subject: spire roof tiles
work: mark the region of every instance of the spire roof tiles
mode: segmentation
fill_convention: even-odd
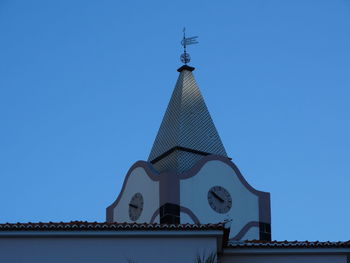
[[[156,169],[161,172],[166,171],[172,171],[177,173],[181,173],[191,168],[203,155],[214,154],[228,157],[208,110],[201,93],[191,72],[195,69],[186,65],[178,69],[180,73],[162,122],[150,154],[148,160],[153,163]]]

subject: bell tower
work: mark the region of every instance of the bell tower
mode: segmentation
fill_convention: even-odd
[[[186,45],[194,44],[196,37],[188,38],[184,37],[182,42],[185,51],[181,58],[185,64],[178,69],[179,75],[169,103],[147,161],[138,161],[129,170],[126,176],[120,193],[115,201],[107,209],[107,222],[125,222],[173,224],[186,223],[216,223],[230,220],[231,224],[229,236],[231,240],[245,240],[250,239],[271,240],[270,193],[255,190],[244,178],[237,167],[228,156],[193,75],[194,68],[188,65],[189,55],[186,51]]]

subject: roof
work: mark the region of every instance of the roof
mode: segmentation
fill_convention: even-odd
[[[228,157],[221,140],[199,89],[192,73],[193,68],[183,66],[179,69],[180,73],[157,135],[152,148],[148,159],[159,172],[172,171],[172,172],[181,173],[189,169],[205,155],[212,154]]]
[[[350,248],[350,241],[339,241],[335,242],[329,241],[269,241],[251,240],[246,241],[232,241],[228,243],[227,247],[230,248],[266,248]]]
[[[207,224],[173,224],[141,223],[118,223],[98,222],[76,221],[69,222],[40,222],[34,223],[30,222],[26,223],[6,223],[0,224],[0,233],[9,231],[13,232],[20,231],[53,231],[51,232],[60,231],[138,231],[192,231],[225,230],[225,223]],[[230,241],[226,246],[226,248],[234,249],[249,248],[327,248],[350,248],[350,241],[340,241],[336,242],[328,241],[270,241],[248,240],[246,241]]]
[[[177,224],[135,223],[116,223],[98,222],[76,221],[72,221],[70,222],[49,222],[45,223],[41,222],[35,223],[8,223],[0,224],[0,232],[15,231],[126,231],[134,231],[132,230],[138,231],[142,230],[149,231],[156,231],[160,230],[173,231],[187,231],[210,230],[224,230],[224,223],[210,224]]]

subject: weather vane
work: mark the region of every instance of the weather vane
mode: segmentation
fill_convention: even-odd
[[[198,42],[197,40],[198,36],[197,36],[186,38],[185,31],[185,27],[183,30],[183,40],[181,41],[181,45],[182,45],[184,49],[184,53],[180,56],[181,62],[185,64],[185,65],[190,62],[190,56],[188,52],[187,54],[186,48],[188,45],[197,44]]]

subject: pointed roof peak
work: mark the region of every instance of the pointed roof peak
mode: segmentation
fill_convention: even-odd
[[[185,65],[177,69],[180,73],[157,135],[148,159],[155,167],[159,172],[170,171],[181,173],[193,167],[194,164],[206,155],[214,154],[228,157],[203,98],[192,73],[195,68]]]

